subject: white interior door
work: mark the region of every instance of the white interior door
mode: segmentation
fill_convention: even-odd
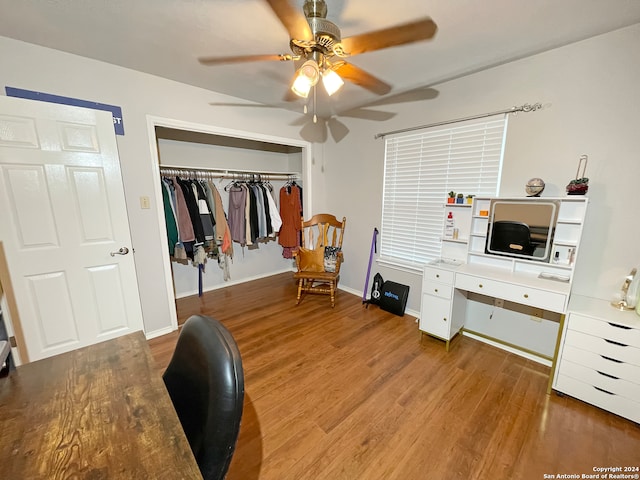
[[[0,96],[0,241],[3,245],[29,361],[46,357],[143,329],[141,310],[117,147],[111,114],[103,111]]]

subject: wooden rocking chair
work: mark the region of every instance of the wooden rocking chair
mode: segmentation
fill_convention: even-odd
[[[330,294],[331,306],[335,307],[335,295],[339,279],[340,267],[343,260],[342,243],[346,220],[344,216],[341,222],[334,216],[330,214],[317,214],[307,221],[301,218],[301,247],[293,254],[297,267],[297,271],[294,276],[298,283],[297,304],[301,301],[302,293]]]

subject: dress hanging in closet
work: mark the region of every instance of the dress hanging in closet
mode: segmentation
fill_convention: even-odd
[[[283,249],[283,258],[293,258],[292,251],[299,247],[300,242],[302,207],[302,190],[296,183],[284,185],[280,190],[280,215],[283,223],[280,231],[279,242]]]

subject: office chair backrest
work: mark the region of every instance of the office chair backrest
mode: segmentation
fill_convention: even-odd
[[[515,253],[525,255],[532,255],[536,247],[531,242],[530,228],[527,224],[519,222],[509,221],[495,221],[493,224],[491,237],[490,248],[493,251],[498,251],[510,253]]]
[[[238,436],[243,407],[244,393],[244,378],[241,357],[236,343],[230,332],[218,321],[205,316],[197,315],[189,318],[182,327],[172,358],[163,376],[164,381],[202,474],[205,480],[220,480],[224,478],[231,462]]]

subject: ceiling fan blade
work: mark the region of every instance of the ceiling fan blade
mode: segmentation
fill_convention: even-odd
[[[291,39],[304,40],[312,39],[313,37],[310,26],[301,10],[295,8],[291,5],[290,0],[265,0],[288,32]]]
[[[332,67],[340,76],[340,77],[379,95],[384,95],[390,92],[392,87],[388,84],[352,64],[345,62],[338,62]]]
[[[327,120],[327,125],[332,137],[337,144],[342,140],[348,135],[349,131],[348,127],[343,123],[336,119],[337,118],[332,117]]]
[[[302,138],[307,141],[314,143],[325,143],[327,139],[328,135],[327,129],[326,120],[320,117],[317,122],[307,121],[299,133]]]
[[[360,107],[349,109],[350,110],[341,111],[338,116],[343,117],[353,118],[365,120],[376,121],[386,121],[396,116],[396,113],[392,112],[373,110]]]
[[[435,34],[437,30],[437,26],[430,17],[396,26],[350,37],[343,38],[341,42],[344,50],[350,55],[354,55],[399,45],[407,44],[432,38]]]
[[[264,55],[244,55],[238,56],[216,57],[201,57],[197,60],[204,65],[213,65],[248,62],[259,61],[290,61],[294,59],[293,55],[285,54],[268,54]]]

